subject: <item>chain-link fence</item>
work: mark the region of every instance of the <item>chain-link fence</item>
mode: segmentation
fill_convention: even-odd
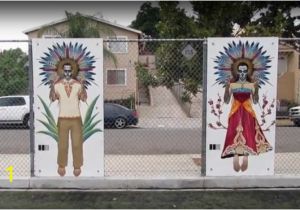
[[[206,150],[202,142],[202,119],[203,103],[202,81],[206,57],[206,47],[205,40],[197,39],[186,39],[184,40],[129,40],[125,41],[105,40],[104,45],[113,53],[114,57],[104,55],[103,76],[105,108],[106,116],[104,137],[105,167],[105,177],[111,177],[144,178],[167,177],[177,178],[201,176],[201,153]],[[5,169],[11,165],[14,166],[15,177],[31,176],[32,160],[30,158],[30,134],[33,138],[33,130],[27,129],[32,119],[28,121],[30,103],[29,98],[32,73],[29,66],[27,48],[22,46],[21,51],[17,49],[20,42],[11,42],[17,45],[9,50],[2,50],[0,56],[0,87],[0,112],[1,123],[0,138],[0,177],[8,177]],[[278,112],[281,118],[277,120],[275,154],[275,174],[283,174],[300,175],[300,142],[299,138],[300,130],[288,117],[288,108],[300,103],[298,96],[300,92],[300,64],[299,51],[297,47],[298,39],[280,39],[278,65]],[[110,112],[126,112],[128,117],[107,117]],[[31,55],[31,42],[24,41],[25,46],[29,43],[29,58]],[[119,104],[133,111],[120,107],[108,107],[114,104]],[[7,42],[0,42],[0,49],[4,49]],[[19,118],[15,120],[14,115]],[[21,107],[20,111],[15,111]]]
[[[106,41],[116,52],[124,52],[116,55],[117,65],[104,66],[105,83],[105,100],[114,97],[123,90],[131,88],[128,92],[134,92],[135,109],[137,110],[139,121],[137,125],[128,129],[108,129],[105,133],[105,175],[123,177],[201,177],[200,159],[201,147],[201,108],[202,94],[201,89],[203,64],[202,59],[203,40],[188,40],[184,41],[172,40],[132,40],[127,42]],[[126,101],[120,103],[126,106]],[[116,69],[118,73],[110,71]],[[123,99],[121,93],[118,98]],[[126,97],[130,100],[130,94]],[[116,94],[112,94],[114,89]]]
[[[28,51],[28,41],[16,40],[11,42],[1,41],[0,44],[0,123],[0,177],[8,178],[8,167],[12,166],[15,177],[26,177],[30,176],[31,167],[30,160],[30,130],[28,129],[30,126],[30,100],[29,96],[30,88],[30,77]]]

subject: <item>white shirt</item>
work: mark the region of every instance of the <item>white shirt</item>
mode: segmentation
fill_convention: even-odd
[[[70,118],[81,117],[80,112],[79,105],[80,99],[79,101],[79,96],[82,90],[82,88],[81,84],[77,81],[73,79],[72,79],[68,81],[64,79],[59,81],[54,85],[54,89],[59,101],[59,117],[66,118]]]

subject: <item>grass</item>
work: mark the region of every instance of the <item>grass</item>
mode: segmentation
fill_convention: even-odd
[[[30,208],[34,209],[39,208],[55,208],[59,209],[84,208],[102,208],[143,209],[166,208],[170,209],[175,208],[198,208],[232,208],[230,209],[243,208],[273,208],[271,209],[280,208],[299,208],[300,204],[300,190],[280,190],[218,190],[190,191],[189,190],[179,191],[172,190],[162,191],[76,191],[0,191],[0,208]]]

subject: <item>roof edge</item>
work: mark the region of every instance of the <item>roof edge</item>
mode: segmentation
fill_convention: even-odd
[[[139,34],[142,34],[142,31],[137,30],[132,28],[115,23],[113,23],[107,20],[91,16],[82,14],[82,16],[90,18],[98,22],[100,22],[123,29],[129,31]],[[22,32],[28,35],[28,33],[38,30],[46,26],[49,26],[65,22],[66,20],[67,22],[67,18],[64,18],[59,20],[53,21],[51,22],[40,26],[25,30]]]

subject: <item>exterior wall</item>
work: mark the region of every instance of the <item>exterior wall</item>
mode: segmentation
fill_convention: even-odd
[[[294,90],[295,84],[294,80],[295,76],[295,72],[287,72],[278,79],[278,80],[277,99],[282,100],[294,101],[295,89]]]
[[[57,31],[61,32],[65,32],[66,30],[66,23],[59,23],[61,24],[57,24],[53,25],[53,29],[54,27]],[[32,32],[31,31],[28,35],[27,33],[29,39],[36,38],[41,38],[43,37],[39,36],[39,31],[37,30]],[[49,35],[48,31],[49,32],[51,33],[51,29],[47,31],[47,29],[43,34],[47,35],[47,34]],[[54,34],[57,32],[52,31],[53,34],[54,32]]]
[[[137,81],[136,76],[135,65],[138,61],[138,57],[139,51],[138,46],[138,42],[127,42],[128,45],[128,49],[127,53],[115,53],[117,62],[116,66],[111,59],[104,59],[104,85],[105,83],[104,93],[105,99],[109,100],[127,98],[130,96],[134,96],[136,99],[137,89]],[[107,85],[107,69],[126,69],[126,85]],[[114,27],[114,32],[116,36],[125,36],[129,39],[138,39],[138,35],[134,33],[120,29]],[[106,47],[108,43],[104,43]],[[107,38],[109,37],[104,37]]]
[[[280,100],[286,100],[300,104],[300,76],[299,63],[298,65],[299,59],[299,52],[290,48],[289,49],[285,47],[286,48],[281,48],[279,53],[279,57],[285,57],[287,62],[287,71],[282,73],[278,75],[278,87],[277,98]],[[279,72],[283,70],[279,69],[278,69]]]
[[[288,70],[291,71],[295,71],[299,70],[298,65],[298,61],[299,57],[298,59],[299,54],[298,52],[294,50],[292,54],[289,57]]]
[[[136,97],[137,87],[137,82],[135,70],[135,66],[134,64],[138,62],[138,57],[139,51],[137,42],[128,42],[128,49],[127,53],[113,53],[117,61],[117,65],[115,65],[111,58],[104,58],[104,74],[103,72],[104,78],[104,99],[107,100],[119,99],[126,98],[132,95]],[[107,69],[126,69],[127,74],[126,75],[126,85],[107,85]],[[113,35],[118,36],[125,36],[129,39],[139,39],[138,34],[130,31],[113,26],[107,24],[103,24],[114,32],[111,34],[103,34],[102,38],[106,39]],[[57,30],[61,32],[65,31],[67,26],[66,22],[53,25]],[[38,31],[34,31],[28,34],[29,39],[34,38],[38,38]],[[108,42],[104,42],[104,47],[107,47]]]
[[[278,76],[279,77],[285,74],[288,70],[288,55],[286,54],[279,53],[278,60],[278,70],[277,74]]]
[[[295,83],[294,90],[294,99],[293,101],[298,104],[300,104],[300,71],[298,70],[294,72],[294,85]]]
[[[153,55],[140,55],[139,58],[139,62],[146,65],[149,70],[154,70],[156,69],[155,60],[155,56]]]

